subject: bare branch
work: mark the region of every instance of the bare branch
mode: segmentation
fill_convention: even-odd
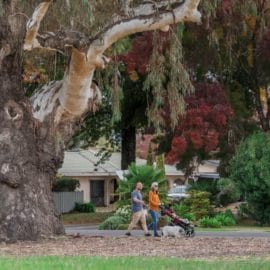
[[[40,27],[40,24],[46,13],[49,7],[52,2],[52,0],[48,1],[45,1],[40,3],[36,8],[31,18],[28,22],[26,28],[27,32],[26,33],[24,48],[26,50],[30,50],[36,47],[40,47],[40,45],[36,38],[38,31]]]

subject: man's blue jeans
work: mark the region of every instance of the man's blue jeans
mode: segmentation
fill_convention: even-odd
[[[149,210],[150,216],[151,214],[152,222],[152,223],[148,225],[148,229],[151,230],[155,231],[154,232],[155,237],[156,236],[158,235],[157,228],[159,216],[159,212],[157,211]]]

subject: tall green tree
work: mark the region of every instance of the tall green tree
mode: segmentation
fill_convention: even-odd
[[[270,224],[270,173],[269,169],[270,163],[270,137],[269,133],[258,132],[252,135],[242,142],[237,149],[236,153],[230,164],[229,176],[238,186],[248,203],[250,211],[254,218],[262,224]]]

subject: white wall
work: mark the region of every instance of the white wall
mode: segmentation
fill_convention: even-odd
[[[78,179],[80,183],[80,187],[76,190],[81,191],[85,192],[84,193],[83,199],[85,203],[90,201],[90,194],[91,190],[90,189],[90,183],[91,179],[94,180],[105,180],[104,187],[104,201],[105,205],[109,205],[110,201],[110,195],[114,193],[114,188],[113,181],[111,181],[115,178],[109,177],[96,177],[78,176],[79,177],[73,176],[74,179]]]

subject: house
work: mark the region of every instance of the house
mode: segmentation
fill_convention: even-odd
[[[121,155],[119,152],[113,153],[109,159],[101,164],[99,163],[100,157],[97,156],[98,150],[94,149],[87,150],[82,150],[66,151],[62,168],[57,172],[61,175],[77,179],[79,180],[80,186],[79,190],[83,191],[83,200],[86,202],[92,201],[96,206],[108,206],[116,200],[115,192],[117,188],[117,183],[123,173],[121,170]],[[175,184],[184,184],[185,180],[184,173],[171,165],[165,165],[165,171],[169,189]],[[218,163],[213,161],[205,161],[204,165],[200,165],[196,173],[196,177],[198,177],[201,171],[205,175],[216,175]],[[146,160],[140,159],[135,160],[137,165],[142,165],[146,164]]]

